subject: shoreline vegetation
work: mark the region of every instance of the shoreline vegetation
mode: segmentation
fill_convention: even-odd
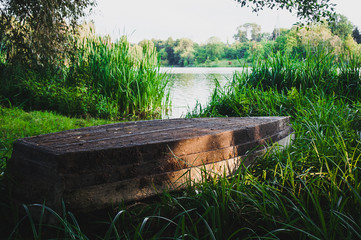
[[[161,67],[185,67],[183,68],[190,67],[204,68],[211,67],[215,67],[213,68],[222,67],[248,67],[251,65],[243,60],[237,59],[221,59],[223,60],[219,60],[211,61],[203,63],[195,64],[184,66],[177,65],[173,66],[174,65],[161,65]]]
[[[361,153],[361,46],[349,34],[343,39],[323,25],[318,25],[309,29],[293,29],[273,40],[283,48],[275,48],[266,55],[251,54],[248,62],[253,70],[234,74],[232,81],[224,87],[216,87],[207,106],[198,106],[186,117],[275,116],[291,116],[291,122],[295,132],[295,139],[289,147],[281,149],[276,145],[250,167],[242,168],[233,176],[210,177],[205,172],[203,181],[183,191],[170,193],[166,191],[152,199],[129,204],[121,204],[106,212],[98,212],[84,216],[71,212],[64,206],[62,212],[56,213],[40,200],[33,205],[15,206],[6,182],[6,161],[10,156],[13,143],[17,138],[122,120],[153,119],[170,104],[169,94],[165,90],[168,82],[166,74],[158,73],[163,56],[149,42],[136,46],[130,44],[123,38],[113,44],[110,39],[90,36],[80,40],[78,56],[52,68],[35,67],[6,61],[6,52],[1,52],[0,65],[0,177],[0,237],[15,239],[161,239],[361,239]],[[50,225],[44,221],[45,213],[53,215],[56,223]],[[37,216],[30,208],[38,208]]]
[[[162,111],[167,109],[169,105],[169,93],[166,88],[168,84],[168,75],[159,72],[160,65],[157,60],[157,54],[153,48],[146,44],[139,46],[131,46],[125,36],[113,43],[109,37],[97,37],[89,25],[83,25],[82,34],[75,39],[76,52],[61,61],[48,65],[33,66],[22,61],[6,61],[6,52],[1,52],[0,73],[0,95],[4,100],[2,104],[6,106],[19,106],[26,110],[38,110],[53,111],[68,116],[85,118],[90,117],[117,120],[128,120],[160,118]]]
[[[334,23],[323,22],[305,27],[300,26],[296,26],[290,29],[275,28],[272,33],[267,33],[261,32],[261,27],[254,23],[246,23],[238,27],[234,37],[234,42],[223,43],[218,37],[210,37],[205,43],[197,43],[188,38],[172,39],[170,36],[167,40],[154,39],[141,41],[138,45],[148,44],[156,49],[161,66],[192,67],[210,67],[251,66],[255,59],[265,59],[277,52],[283,54],[304,55],[308,46],[314,47],[318,44],[322,45],[321,47],[330,51],[337,55],[341,55],[348,51],[355,52],[360,52],[361,35],[358,28],[354,26],[344,15],[337,15],[337,21]]]

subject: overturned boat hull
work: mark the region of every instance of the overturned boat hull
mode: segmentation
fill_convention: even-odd
[[[288,145],[292,131],[289,121],[289,117],[249,117],[247,118],[215,118],[181,119],[142,121],[119,123],[78,129],[21,139],[15,142],[12,156],[8,163],[8,174],[14,182],[14,197],[23,203],[41,203],[45,201],[47,205],[56,209],[60,207],[63,200],[70,209],[86,212],[104,208],[123,202],[139,200],[158,194],[165,190],[181,189],[195,182],[202,181],[203,173],[213,175],[231,175],[242,166],[248,166],[256,156],[260,155],[272,144]]]

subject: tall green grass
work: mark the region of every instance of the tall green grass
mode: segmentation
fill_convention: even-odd
[[[360,56],[355,53],[342,56],[338,56],[321,48],[314,50],[309,49],[304,55],[292,55],[288,53],[282,54],[279,52],[265,59],[260,59],[253,62],[252,70],[248,69],[245,74],[241,74],[236,78],[242,81],[237,80],[231,85],[248,84],[253,87],[258,86],[265,90],[269,88],[277,89],[279,91],[291,89],[293,87],[299,90],[315,89],[327,94],[335,94],[341,97],[353,97],[357,98],[361,92],[360,81],[361,60]]]
[[[195,109],[192,116],[260,116],[289,115],[292,119],[292,125],[295,130],[295,139],[290,147],[283,151],[265,155],[250,171],[249,185],[237,193],[249,197],[243,204],[252,206],[262,229],[252,226],[251,229],[257,237],[304,239],[360,239],[361,219],[357,213],[361,207],[360,188],[361,182],[359,178],[361,150],[360,105],[359,97],[360,85],[360,58],[352,58],[347,61],[338,61],[330,54],[326,54],[322,52],[308,53],[306,60],[278,54],[264,61],[256,62],[252,70],[236,75],[229,87],[216,89],[207,107]]]
[[[159,115],[163,106],[167,107],[168,101],[168,97],[166,88],[168,81],[166,73],[160,73],[155,49],[145,44],[141,49],[131,48],[129,43],[123,38],[116,43],[112,43],[101,38],[84,38],[80,43],[80,48],[76,63],[70,67],[67,80],[70,86],[76,86],[79,84],[78,79],[83,81],[81,84],[93,90],[92,95],[98,95],[102,98],[99,102],[98,109],[101,113],[102,108],[107,108],[109,102],[115,105],[109,108],[118,107],[117,112],[121,116],[133,115],[143,119]]]
[[[166,88],[168,81],[167,74],[159,72],[159,67],[155,50],[146,45],[141,48],[131,47],[125,37],[113,43],[107,38],[90,36],[78,40],[78,51],[58,67],[48,68],[26,66],[22,64],[4,64],[0,70],[0,82],[1,86],[0,95],[9,99],[11,104],[32,110],[51,110],[68,116],[97,117],[111,119],[140,119],[159,118],[162,111],[168,107],[169,101],[169,94]]]
[[[232,83],[224,88],[216,88],[209,105],[202,108],[195,109],[192,116],[208,117],[217,116],[291,116],[291,124],[295,131],[292,145],[286,148],[280,148],[276,144],[252,166],[241,169],[232,177],[219,176],[211,177],[205,171],[203,181],[183,191],[172,193],[165,192],[154,199],[127,205],[121,204],[109,212],[109,216],[75,216],[64,209],[62,213],[56,213],[41,204],[24,207],[26,214],[17,220],[10,228],[14,239],[30,235],[40,239],[49,236],[54,238],[93,239],[97,237],[101,239],[344,239],[361,239],[361,183],[360,179],[361,137],[361,104],[355,91],[348,85],[341,86],[331,81],[339,81],[360,84],[360,67],[356,64],[336,61],[331,55],[320,55],[329,60],[338,66],[330,69],[319,66],[320,58],[297,59],[276,55],[262,63],[255,62],[254,68],[250,71],[235,75]],[[48,225],[34,219],[42,219],[41,214],[49,211],[58,220],[58,224]],[[36,217],[26,209],[35,207],[44,211],[39,211],[40,216]]]

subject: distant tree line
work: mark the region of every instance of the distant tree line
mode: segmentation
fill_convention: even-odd
[[[272,33],[262,33],[260,25],[253,23],[246,23],[238,27],[233,37],[235,41],[232,43],[225,43],[216,37],[210,37],[206,43],[201,44],[194,42],[190,39],[182,38],[174,40],[171,37],[166,40],[159,40],[155,39],[149,40],[144,40],[138,44],[142,45],[146,43],[151,44],[155,47],[162,65],[177,66],[189,66],[203,64],[221,60],[230,60],[230,65],[234,59],[241,59],[243,63],[251,62],[253,58],[266,57],[273,52],[289,53],[301,55],[305,53],[307,47],[316,48],[322,47],[329,51],[333,51],[339,54],[351,51],[358,51],[361,47],[361,35],[358,28],[354,26],[344,15],[336,15],[334,21],[330,22],[324,22],[302,27],[296,26],[291,29],[274,29]]]
[[[40,66],[57,64],[65,60],[69,56],[74,58],[77,50],[73,35],[77,35],[77,28],[80,21],[96,4],[96,0],[40,0],[36,1],[30,0],[0,0],[0,52],[6,52],[6,60],[13,62],[19,62],[27,64],[30,66],[40,65]],[[242,7],[251,7],[254,12],[258,12],[266,8],[274,8],[285,9],[297,15],[300,20],[305,20],[309,22],[316,21],[322,18],[333,19],[334,13],[334,4],[330,3],[330,0],[262,0],[258,1],[242,0],[235,0]],[[195,56],[197,49],[203,50],[203,46],[198,47],[190,41],[186,40],[175,40],[169,39],[168,44],[161,44],[166,48],[163,53],[167,53],[166,59],[169,64],[186,65],[197,59]],[[242,26],[245,28],[253,27],[253,24]],[[210,58],[214,58],[213,55],[221,56],[215,51]],[[199,61],[204,61],[199,55]],[[160,44],[156,49],[161,49]]]

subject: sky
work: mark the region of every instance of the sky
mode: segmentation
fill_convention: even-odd
[[[295,16],[284,10],[264,10],[258,13],[253,13],[251,8],[241,8],[239,4],[233,0],[98,0],[92,14],[88,19],[94,20],[96,33],[103,35],[108,34],[114,39],[116,39],[123,35],[127,35],[129,41],[133,43],[137,43],[144,39],[159,39],[166,40],[169,36],[174,39],[183,38],[189,38],[198,43],[204,43],[211,37],[215,36],[220,38],[224,42],[234,42],[233,35],[237,32],[237,27],[245,23],[256,23],[260,25],[263,32],[272,32],[275,27],[280,28],[291,28],[298,20]],[[361,0],[330,0],[337,5],[336,12],[344,15],[355,25],[361,29]]]

